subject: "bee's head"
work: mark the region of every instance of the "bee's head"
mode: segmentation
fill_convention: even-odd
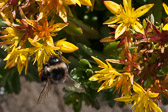
[[[59,58],[55,56],[51,56],[48,63],[50,64],[48,65],[52,65],[62,62]]]

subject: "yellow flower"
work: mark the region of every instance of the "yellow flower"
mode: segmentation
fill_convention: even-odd
[[[97,67],[103,68],[103,69],[99,71],[95,71],[96,74],[88,79],[92,81],[96,81],[98,80],[99,82],[104,81],[106,81],[99,87],[98,92],[104,89],[106,89],[110,88],[114,86],[113,84],[114,84],[113,82],[115,81],[116,77],[122,75],[114,69],[109,62],[106,61],[107,64],[104,63],[100,60],[99,59],[92,56],[92,58],[100,65]]]
[[[8,26],[12,26],[13,24],[12,25],[13,21],[13,18],[12,17],[8,17],[6,13],[5,14],[2,12],[0,12],[0,14],[4,21],[2,22],[4,23],[8,25]],[[11,20],[11,18],[12,18],[12,19]]]
[[[32,54],[30,55],[35,54],[34,64],[37,60],[38,66],[38,71],[41,71],[44,63],[48,62],[49,59],[51,55],[57,55],[55,52],[55,50],[59,50],[59,47],[52,47],[47,44],[43,43],[45,44],[42,44],[38,42],[32,42],[34,41],[30,38],[28,38],[29,42],[34,46],[31,51],[33,51],[30,53]]]
[[[5,13],[6,17],[8,17],[10,20],[11,21],[13,22],[13,18],[17,17],[16,16],[16,12],[18,7],[16,6],[20,5],[21,1],[22,0],[0,0],[0,12],[1,12]]]
[[[168,6],[164,3],[162,4],[167,15],[168,15]],[[163,28],[163,30],[168,30],[168,22]]]
[[[117,89],[119,93],[121,89],[122,94],[125,95],[129,95],[130,93],[130,89],[132,84],[133,86],[133,76],[129,73],[120,73],[115,70],[107,60],[106,61],[107,64],[104,63],[100,60],[92,56],[92,58],[100,65],[97,67],[103,68],[103,69],[99,71],[95,71],[96,74],[88,79],[92,81],[97,81],[99,82],[104,81],[104,83],[99,87],[98,92],[104,89],[108,89],[113,87],[116,86],[115,88],[115,92]]]
[[[154,112],[152,111],[158,112],[162,112],[160,108],[158,107],[154,101],[156,101],[157,97],[158,97],[159,93],[152,93],[150,90],[149,88],[146,92],[139,84],[138,84],[135,82],[134,81],[133,89],[135,93],[131,96],[125,96],[118,98],[117,98],[114,100],[127,102],[131,101],[130,102],[134,101],[134,103],[132,107],[133,109],[134,107],[134,112]]]
[[[2,31],[0,32],[4,34],[5,35],[1,36],[0,37],[1,40],[2,38],[3,42],[0,42],[2,45],[9,45],[8,48],[17,47],[20,41],[21,44],[23,41],[21,41],[22,36],[23,38],[24,33],[19,31],[13,27],[6,27],[4,31]]]
[[[0,0],[0,7],[3,7],[8,1],[9,0]]]
[[[149,8],[152,8],[154,4],[150,4],[144,5],[135,10],[131,6],[131,0],[123,0],[124,8],[120,5],[119,5],[116,3],[112,1],[104,1],[104,3],[107,8],[111,13],[115,14],[116,15],[103,23],[106,24],[112,24],[117,23],[120,25],[116,28],[115,35],[115,39],[116,39],[126,31],[130,26],[137,32],[144,34],[144,30],[143,26],[139,23],[138,17],[142,16],[143,15],[151,9]]]
[[[33,42],[33,43],[42,39],[50,46],[54,47],[54,42],[52,36],[53,36],[57,35],[54,33],[57,32],[61,30],[69,24],[67,23],[58,23],[54,24],[54,20],[53,19],[48,23],[49,22],[45,19],[43,19],[40,21],[38,23],[32,20],[25,19],[26,22],[30,25],[32,25],[35,30],[34,34],[35,36],[32,42]]]
[[[55,43],[56,47],[59,47],[61,52],[66,53],[71,53],[79,49],[78,48],[78,47],[73,44],[69,42],[65,41],[67,39],[62,39],[60,40]]]
[[[21,72],[24,66],[25,66],[25,74],[27,74],[28,62],[28,60],[29,48],[21,49],[14,47],[10,53],[8,54],[4,60],[5,61],[7,61],[7,63],[5,67],[6,70],[7,67],[10,68],[16,65],[17,65],[17,68],[20,75],[21,73]]]
[[[119,93],[120,89],[123,96],[126,96],[130,94],[131,87],[133,84],[133,75],[132,75],[129,73],[122,73],[122,75],[118,77],[117,77],[115,82],[116,84],[115,83],[116,88],[115,86],[115,91],[119,90],[118,91]]]
[[[40,15],[38,16],[41,16],[45,17],[46,15],[51,14],[51,12],[58,14],[64,21],[65,22],[67,22],[67,12],[71,13],[70,8],[69,9],[68,5],[73,5],[78,4],[79,6],[84,5],[92,6],[91,1],[89,0],[35,0],[37,1],[41,1],[42,3],[40,6]]]

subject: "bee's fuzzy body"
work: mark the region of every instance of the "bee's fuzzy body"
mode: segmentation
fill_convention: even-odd
[[[45,63],[43,66],[41,78],[42,81],[46,81],[48,78],[52,81],[50,82],[53,83],[64,82],[66,80],[66,76],[69,75],[68,70],[68,64],[67,64],[63,61],[58,58],[59,57],[53,56],[55,57],[51,56],[48,63]]]

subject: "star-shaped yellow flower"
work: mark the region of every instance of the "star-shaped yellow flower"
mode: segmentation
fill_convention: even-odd
[[[104,83],[99,87],[98,92],[104,89],[108,89],[114,86],[113,83],[115,81],[116,77],[122,75],[114,69],[108,61],[105,62],[108,64],[106,64],[97,58],[96,58],[92,56],[92,58],[100,65],[97,67],[102,68],[103,68],[103,69],[99,71],[95,71],[96,74],[89,78],[90,81],[97,81],[98,79],[98,82],[104,81]]]
[[[106,62],[107,64],[104,63],[100,60],[99,59],[92,56],[92,57],[99,65],[98,67],[103,69],[99,71],[95,71],[96,74],[89,78],[90,81],[97,81],[99,82],[104,81],[104,83],[99,87],[98,92],[102,90],[111,88],[115,86],[115,91],[121,92],[120,91],[120,89],[123,95],[128,95],[130,94],[130,90],[131,86],[133,83],[133,76],[129,73],[121,73],[117,72],[117,69],[116,71],[106,59]]]
[[[45,43],[42,44],[36,41],[37,42],[33,42],[33,39],[29,38],[28,37],[29,42],[33,45],[33,48],[30,49],[32,49],[31,52],[32,50],[31,54],[35,54],[34,63],[37,61],[38,65],[38,71],[41,71],[44,63],[46,63],[49,59],[51,55],[58,55],[54,52],[57,50],[59,50],[59,47],[52,47]]]
[[[54,47],[54,42],[52,36],[56,36],[56,32],[58,32],[68,25],[68,23],[58,23],[54,24],[54,20],[53,19],[48,23],[47,19],[43,19],[38,22],[31,20],[25,19],[25,20],[29,25],[33,26],[34,30],[34,35],[35,35],[33,39],[33,42],[39,41],[39,40],[43,39],[49,46]]]
[[[114,100],[127,102],[131,101],[130,102],[134,101],[134,103],[132,107],[132,108],[134,111],[135,112],[154,112],[152,111],[158,112],[162,112],[160,108],[156,105],[155,101],[156,101],[159,94],[160,93],[154,93],[149,90],[151,89],[149,89],[146,91],[138,84],[135,82],[134,81],[133,89],[135,93],[131,96],[125,96],[118,98],[117,98]]]
[[[143,15],[151,9],[149,8],[152,8],[154,4],[150,4],[144,5],[135,10],[135,9],[131,7],[131,0],[123,0],[124,8],[120,5],[112,1],[104,1],[104,3],[107,8],[111,13],[115,14],[116,15],[103,23],[106,24],[112,24],[116,23],[119,24],[117,28],[116,27],[115,35],[115,39],[116,39],[126,31],[130,26],[137,32],[144,34],[144,29],[142,25],[140,23],[138,19],[138,17],[142,16]]]
[[[41,1],[42,4],[40,6],[40,15],[38,16],[45,16],[43,17],[47,16],[47,15],[52,13],[52,12],[59,15],[64,21],[65,22],[67,22],[67,17],[68,13],[71,13],[70,8],[69,9],[68,5],[74,5],[78,4],[79,6],[84,5],[92,6],[91,1],[89,0],[35,0],[37,1]]]
[[[21,49],[14,47],[10,53],[8,54],[4,60],[5,61],[7,61],[7,63],[5,67],[5,68],[9,67],[10,68],[16,65],[17,65],[17,68],[20,75],[24,66],[25,66],[25,74],[27,74],[28,62],[28,56],[30,48],[29,50],[29,48]]]

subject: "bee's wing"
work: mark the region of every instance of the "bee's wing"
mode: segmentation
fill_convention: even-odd
[[[40,94],[39,99],[38,97],[37,104],[38,104],[42,102],[42,100],[46,98],[50,89],[51,83],[50,79],[48,78],[44,87]]]
[[[66,79],[64,83],[66,85],[65,89],[72,91],[83,92],[86,90],[77,82],[73,79],[72,79],[70,75],[68,74],[66,77]]]

